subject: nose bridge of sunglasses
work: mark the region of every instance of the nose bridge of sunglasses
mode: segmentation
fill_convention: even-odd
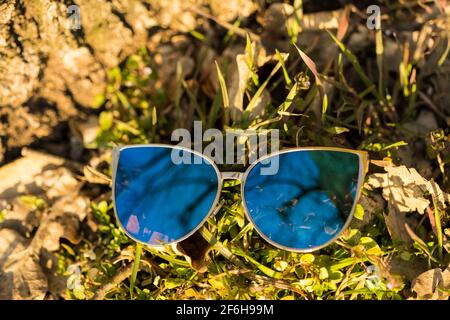
[[[221,172],[221,179],[224,180],[237,180],[242,181],[243,175],[245,173],[239,172]]]

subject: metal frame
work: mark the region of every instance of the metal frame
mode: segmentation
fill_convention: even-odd
[[[335,241],[346,229],[353,218],[355,209],[360,197],[363,181],[368,170],[369,160],[368,153],[365,151],[342,148],[328,147],[295,147],[268,154],[260,158],[254,162],[243,172],[221,172],[213,160],[199,152],[186,147],[163,144],[139,144],[135,145],[123,146],[115,147],[112,151],[112,196],[113,200],[115,217],[118,222],[119,228],[133,240],[144,245],[155,247],[162,247],[185,240],[201,228],[209,217],[215,212],[221,193],[224,180],[239,180],[241,183],[241,196],[245,215],[262,238],[275,247],[285,250],[296,252],[310,252],[315,251],[324,247]],[[351,211],[341,231],[325,243],[320,246],[304,249],[299,249],[287,247],[278,244],[267,237],[260,231],[249,214],[245,199],[245,184],[249,173],[256,165],[267,158],[286,153],[298,151],[309,151],[312,150],[336,151],[340,152],[351,153],[358,155],[359,161],[359,171],[356,197]],[[161,245],[152,245],[137,239],[129,233],[121,223],[116,209],[115,200],[115,180],[120,153],[120,151],[130,148],[135,148],[137,147],[158,147],[182,150],[187,151],[200,157],[213,166],[218,178],[217,193],[211,208],[199,225],[189,233],[181,238]]]

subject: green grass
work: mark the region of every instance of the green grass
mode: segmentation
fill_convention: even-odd
[[[201,236],[211,245],[208,255],[208,272],[200,273],[190,266],[186,259],[169,248],[163,251],[137,246],[118,227],[113,214],[111,200],[92,201],[92,211],[98,226],[97,233],[73,247],[74,256],[66,249],[62,249],[61,256],[62,266],[73,260],[80,264],[83,288],[68,290],[69,298],[91,298],[103,289],[106,298],[115,299],[383,299],[403,299],[410,284],[390,272],[383,261],[388,256],[395,256],[407,260],[416,257],[428,261],[430,268],[444,266],[449,257],[442,248],[442,228],[449,222],[448,212],[438,210],[434,212],[440,231],[438,240],[428,227],[423,226],[414,246],[407,249],[392,241],[384,222],[383,211],[371,212],[372,222],[361,228],[357,227],[367,213],[361,205],[351,226],[339,240],[318,252],[303,254],[284,251],[273,247],[263,240],[244,217],[238,182],[226,182],[222,194],[222,206],[216,215],[210,218],[200,231]],[[228,114],[230,103],[226,86],[226,68],[232,61],[217,63],[210,68],[218,74],[218,82],[213,96],[202,91],[199,85],[199,72],[195,71],[190,80],[178,79],[175,94],[155,87],[159,75],[149,53],[143,49],[128,58],[121,67],[110,70],[106,94],[98,99],[98,107],[102,108],[100,115],[100,130],[95,147],[99,153],[108,152],[114,145],[144,143],[169,143],[172,130],[181,127],[190,128],[190,122],[182,115],[189,111],[198,119],[204,120],[205,128],[280,128],[281,147],[304,146],[339,146],[368,150],[372,159],[391,158],[395,163],[400,164],[397,150],[412,140],[398,129],[402,124],[412,120],[417,112],[409,82],[405,83],[411,71],[411,65],[400,65],[399,79],[389,79],[404,86],[388,87],[381,73],[372,77],[367,73],[368,65],[346,47],[345,43],[329,33],[336,44],[336,56],[332,58],[334,66],[324,74],[312,67],[313,56],[307,59],[292,46],[288,57],[276,52],[275,61],[268,73],[257,68],[253,59],[247,61],[252,73],[246,89],[246,110],[241,120],[232,122]],[[264,115],[250,119],[249,114],[264,89],[268,89],[274,98],[267,106]],[[437,148],[429,157],[441,171],[434,178],[441,182],[445,180],[445,167],[450,161],[441,157],[442,149]],[[381,33],[377,33],[374,49],[380,69],[383,54]],[[246,44],[247,57],[253,56],[250,38],[240,39],[235,35],[227,33],[227,41],[241,41]],[[198,40],[201,33],[195,32],[193,39],[198,47],[207,46],[207,42]],[[393,110],[402,117],[396,124],[388,115]],[[323,89],[326,84],[336,89],[332,96]],[[380,278],[373,277],[372,266],[379,270]],[[148,67],[152,68],[151,75],[142,71]],[[364,195],[370,197],[370,192],[363,190]],[[440,134],[446,137],[447,129]],[[139,258],[133,266],[135,256]]]

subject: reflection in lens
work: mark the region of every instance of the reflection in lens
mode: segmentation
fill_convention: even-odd
[[[114,199],[116,211],[120,222],[130,235],[140,241],[153,245],[157,245],[177,241],[195,230],[206,217],[214,203],[218,190],[218,176],[212,164],[198,156],[188,151],[184,151],[192,155],[190,164],[174,164],[170,158],[173,148],[150,146],[123,148],[120,153],[114,184]]]
[[[245,204],[249,214],[258,230],[268,239],[282,246],[296,250],[304,250],[311,249],[325,244],[341,232],[352,211],[356,199],[359,173],[359,158],[357,154],[344,152],[325,150],[303,150],[279,154],[279,171],[274,175],[261,175],[262,164],[258,163],[252,168],[247,177],[244,187]]]

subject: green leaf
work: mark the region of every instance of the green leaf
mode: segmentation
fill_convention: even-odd
[[[360,242],[361,245],[365,248],[365,252],[370,255],[382,255],[383,253],[378,244],[372,238],[368,237],[361,237]]]
[[[225,80],[218,64],[216,60],[215,62],[216,68],[218,76],[219,83],[221,90],[223,104],[224,108],[225,118],[225,124],[228,124],[229,110],[230,105],[229,100],[229,98],[226,85]]]
[[[291,87],[292,84],[292,80],[290,78],[284,62],[285,60],[282,56],[280,52],[276,49],[275,50],[275,56],[278,61],[281,65],[283,73],[283,74],[287,87]]]
[[[364,209],[362,205],[361,204],[357,204],[354,215],[358,220],[363,221],[364,219]]]
[[[179,279],[167,278],[169,279],[165,279],[164,284],[164,289],[173,289],[178,287],[185,283],[185,280],[183,279]]]
[[[321,267],[319,271],[319,279],[323,280],[328,278],[329,276],[327,268],[323,267]]]
[[[138,273],[140,263],[142,248],[142,244],[138,243],[136,243],[135,250],[135,257],[134,259],[132,272],[130,280],[130,295],[132,299],[133,295],[133,294],[137,276],[137,271]]]
[[[96,109],[100,108],[105,102],[106,98],[104,94],[99,94],[94,97],[94,100],[92,104],[92,107]]]
[[[340,134],[351,131],[348,128],[336,126],[336,127],[327,128],[326,131],[332,134]]]
[[[155,126],[157,123],[157,111],[155,105],[152,110],[152,121],[151,119],[152,126]]]
[[[285,113],[287,113],[286,112],[292,104],[296,95],[297,95],[298,84],[296,82],[293,87],[290,90],[287,96],[285,101],[279,106],[277,112],[281,115]]]
[[[275,262],[274,265],[275,270],[282,272],[285,271],[288,266],[288,263],[287,262],[282,260],[279,260]]]
[[[108,203],[106,201],[102,201],[97,205],[97,208],[102,214],[106,214],[108,211]]]
[[[349,244],[353,246],[354,246],[358,244],[361,237],[361,233],[360,230],[356,229],[349,229],[349,232],[347,236],[342,236],[342,240],[343,239]]]
[[[104,111],[100,113],[99,119],[99,123],[100,127],[103,131],[107,131],[108,130],[112,127],[113,123],[113,116],[112,112],[106,111]]]
[[[73,290],[73,295],[74,295],[76,299],[82,300],[86,299],[85,291],[83,286],[81,285],[77,285]]]
[[[263,91],[271,79],[281,67],[281,63],[279,61],[267,78],[263,83],[258,89],[250,101],[245,111],[246,113],[250,113],[256,106],[256,103],[261,95]]]
[[[328,105],[328,98],[327,94],[324,94],[322,104],[322,117],[325,117],[326,111],[327,113]]]
[[[61,246],[66,249],[66,250],[70,255],[75,256],[76,256],[75,251],[69,246],[67,244],[61,243]]]
[[[315,259],[314,255],[309,253],[305,253],[307,254],[303,254],[300,259],[301,264],[306,265],[312,265],[314,263]]]

